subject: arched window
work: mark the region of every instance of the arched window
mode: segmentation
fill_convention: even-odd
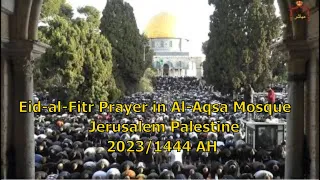
[[[161,45],[159,46],[164,47],[164,41],[161,41]]]
[[[172,47],[172,41],[170,41],[169,44],[170,47]]]

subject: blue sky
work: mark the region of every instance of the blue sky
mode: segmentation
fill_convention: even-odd
[[[178,36],[186,38],[190,40],[189,48],[190,50],[190,55],[195,56],[203,56],[201,51],[202,43],[208,39],[209,25],[209,17],[212,13],[214,9],[213,7],[208,5],[208,0],[124,0],[127,2],[133,7],[138,27],[141,33],[143,32],[150,19],[155,15],[163,11],[171,13],[177,17],[178,23]],[[101,12],[104,8],[107,0],[67,0],[68,3],[71,4],[74,9],[88,5],[92,6],[96,8]],[[275,1],[275,5],[277,9],[276,13],[279,17],[279,11],[277,1]]]

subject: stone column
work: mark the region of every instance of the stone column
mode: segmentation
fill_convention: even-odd
[[[317,46],[312,51],[312,55],[310,59],[308,71],[309,82],[307,86],[309,94],[308,100],[309,98],[308,107],[308,112],[307,110],[308,115],[306,121],[308,121],[308,130],[307,139],[309,148],[309,152],[311,161],[310,168],[310,179],[319,179],[319,47],[317,43]]]
[[[290,53],[290,58],[288,64],[289,98],[289,102],[291,105],[291,111],[288,115],[287,128],[287,133],[286,154],[285,179],[302,179],[303,177],[304,161],[303,157],[304,153],[304,82],[306,78],[305,75],[305,65],[308,59],[309,52],[307,44],[303,41],[299,41],[286,41],[285,43]]]
[[[9,122],[10,104],[10,74],[10,70],[6,50],[3,46],[7,42],[2,39],[1,42],[1,179],[3,179],[7,178],[8,166],[8,159],[7,155],[8,149],[8,143],[9,143],[8,139],[10,139],[10,134],[11,130]]]
[[[16,40],[18,41],[13,41],[8,44],[9,55],[13,65],[13,100],[11,101],[13,106],[13,145],[12,149],[14,165],[15,178],[22,179],[33,179],[35,175],[35,164],[34,157],[35,159],[34,128],[34,112],[20,113],[20,102],[23,101],[33,100],[33,63],[34,59],[39,58],[41,54],[45,52],[46,45],[40,43],[36,43],[32,41],[24,40]]]

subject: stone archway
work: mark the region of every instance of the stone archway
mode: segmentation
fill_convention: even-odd
[[[35,179],[35,153],[34,130],[34,116],[33,112],[23,113],[19,113],[20,100],[28,101],[33,99],[33,62],[41,56],[49,46],[37,41],[38,22],[43,0],[2,0],[1,5],[1,93],[1,178],[26,179]]]
[[[307,11],[306,17],[310,12],[310,16],[305,19],[295,19],[294,17],[298,16],[301,11],[290,14],[290,9],[295,6],[295,1],[287,0],[278,0],[282,19],[285,26],[285,32],[280,46],[287,49],[289,52],[290,58],[288,64],[289,98],[289,102],[291,105],[291,112],[288,116],[287,129],[287,141],[285,175],[285,179],[299,179],[303,178],[318,179],[319,175],[319,115],[318,111],[319,107],[319,61],[316,54],[319,48],[319,13],[318,0],[307,0],[303,1],[306,6]],[[310,173],[309,177],[304,177],[305,158],[304,154],[309,154],[310,161]],[[309,152],[305,152],[306,145]]]
[[[163,67],[163,75],[165,76],[169,76],[169,65],[168,64],[164,64]]]

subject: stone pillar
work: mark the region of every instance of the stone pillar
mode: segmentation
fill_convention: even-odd
[[[13,132],[14,136],[12,137],[13,145],[12,149],[14,165],[15,178],[22,179],[33,179],[35,175],[35,163],[34,158],[35,153],[34,134],[34,112],[20,113],[20,102],[23,101],[33,100],[33,63],[34,59],[40,57],[41,54],[45,52],[45,50],[48,46],[41,43],[34,43],[33,41],[23,40],[18,40],[16,41],[11,41],[8,45],[9,56],[12,62],[13,66],[13,95],[14,99],[11,101],[13,106]]]
[[[310,179],[319,179],[319,51],[318,44],[316,48],[317,49],[313,49],[311,58],[310,59],[308,71],[308,82],[307,87],[309,94],[308,93],[309,97],[308,96],[309,101],[307,105],[308,107],[308,112],[307,110],[308,115],[306,121],[308,121],[308,130],[307,139],[309,148],[309,152],[311,161],[310,168]]]
[[[304,161],[303,157],[304,153],[304,91],[305,71],[305,65],[308,59],[309,52],[307,44],[303,41],[286,41],[285,43],[290,53],[290,58],[288,64],[289,98],[289,102],[291,105],[291,111],[288,115],[287,128],[287,133],[286,154],[285,179],[303,179]]]
[[[1,93],[1,179],[9,178],[7,177],[8,167],[8,159],[7,155],[9,143],[8,139],[10,139],[11,130],[10,126],[9,115],[11,111],[10,110],[10,102],[9,104],[10,96],[10,73],[10,65],[8,62],[7,54],[5,53],[5,49],[2,45],[8,42],[6,41],[1,40]]]

